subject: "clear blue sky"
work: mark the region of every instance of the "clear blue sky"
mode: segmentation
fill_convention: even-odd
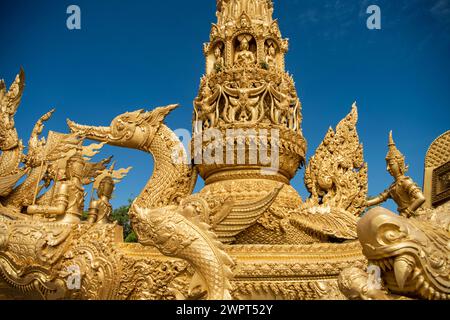
[[[199,80],[204,71],[202,44],[209,39],[210,23],[215,21],[215,0],[186,1],[90,0],[54,1],[15,0],[0,2],[0,75],[9,85],[22,65],[27,74],[27,87],[16,121],[20,135],[26,142],[33,124],[42,114],[55,107],[57,112],[46,128],[66,133],[65,119],[69,118],[81,123],[106,126],[117,115],[127,111],[174,103],[183,105],[166,120],[171,128],[190,128],[192,102],[198,91]],[[335,126],[350,110],[353,100],[359,103],[359,135],[365,147],[365,157],[369,165],[369,191],[374,195],[384,190],[392,181],[385,169],[388,131],[393,129],[398,146],[407,157],[411,176],[422,185],[424,156],[431,142],[450,127],[450,0],[275,0],[275,17],[279,19],[282,35],[290,39],[290,51],[287,57],[287,68],[294,76],[304,109],[304,134],[309,143],[308,158],[312,155],[322,140],[329,126]],[[151,158],[141,152],[107,147],[102,155],[114,154],[120,166],[133,166],[134,170],[117,190],[113,205],[125,204],[130,197],[138,195],[152,171]],[[71,4],[78,4],[82,11],[82,31],[69,31],[66,27],[66,8]],[[373,3],[382,9],[382,31],[371,31],[366,28],[366,8]],[[303,197],[307,196],[303,183],[303,169],[293,183]]]

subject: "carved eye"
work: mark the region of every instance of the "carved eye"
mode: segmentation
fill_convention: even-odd
[[[124,124],[122,123],[123,122],[119,120],[116,126],[117,130],[119,131],[123,131],[125,128]]]

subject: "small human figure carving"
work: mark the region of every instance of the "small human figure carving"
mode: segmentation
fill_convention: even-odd
[[[34,215],[57,216],[57,221],[62,223],[75,224],[80,222],[84,207],[85,194],[82,182],[83,171],[86,163],[80,153],[77,153],[68,159],[66,167],[66,172],[67,180],[63,181],[58,187],[55,193],[51,206],[43,205],[32,205],[27,208],[27,214]]]
[[[240,22],[240,27],[243,28],[249,28],[251,26],[251,22],[250,18],[246,15],[244,15],[246,14],[242,15]]]
[[[205,128],[209,128],[216,125],[216,121],[218,117],[218,109],[217,100],[222,92],[221,88],[218,84],[215,88],[214,92],[210,89],[208,82],[202,87],[200,96],[194,100],[194,106],[197,108],[196,111],[198,115],[198,119],[196,120],[204,121]]]
[[[211,29],[210,35],[212,39],[213,39],[219,36],[219,32],[216,26],[213,26]]]
[[[241,5],[239,0],[232,0],[230,4],[230,7],[229,12],[230,12],[232,17],[234,18],[238,17],[241,11]]]
[[[389,296],[388,296],[385,291],[376,287],[377,286],[371,286],[369,274],[363,270],[358,268],[350,268],[346,269],[340,274],[338,282],[340,291],[350,300],[390,300],[394,298]]]
[[[298,99],[291,96],[290,91],[289,85],[284,81],[282,81],[278,89],[274,88],[274,86],[269,86],[269,89],[274,98],[274,104],[275,108],[271,111],[273,120],[275,123],[286,124],[291,128],[295,127],[296,118],[294,113],[298,104]]]
[[[111,222],[110,218],[112,211],[112,206],[110,202],[115,186],[114,181],[111,176],[105,176],[101,181],[97,190],[98,199],[91,201],[89,208],[88,215],[88,222],[92,224],[95,223],[103,224],[107,224]]]
[[[226,114],[230,122],[238,121],[256,123],[260,116],[259,104],[260,100],[260,96],[268,86],[264,85],[264,84],[258,87],[253,87],[247,74],[244,72],[240,79],[238,88],[235,88],[226,86],[222,89],[230,96],[230,105],[228,111]]]
[[[247,13],[251,16],[253,16],[257,14],[258,6],[258,4],[256,0],[249,0],[247,4]]]
[[[391,130],[389,138],[389,151],[386,158],[387,166],[387,170],[396,181],[385,191],[375,198],[367,201],[367,207],[378,205],[386,201],[390,198],[396,202],[398,206],[398,212],[404,217],[409,218],[416,215],[416,212],[424,203],[426,201],[421,189],[418,187],[410,177],[404,176],[408,168],[405,164],[405,159],[402,153],[397,148],[393,139],[392,132]]]
[[[265,1],[256,0],[257,9],[257,15],[262,18],[264,19],[265,18],[266,10],[266,5]]]
[[[215,60],[214,65],[214,69],[217,73],[218,72],[222,71],[223,68],[225,63],[224,64],[224,59],[222,51],[223,45],[224,44],[220,43],[215,47],[214,54]]]
[[[54,183],[52,187],[44,194],[35,201],[39,205],[47,205],[52,203],[55,195],[56,190],[58,190],[63,182],[66,181],[66,167],[58,167],[58,163],[56,162],[56,168],[50,167],[47,173],[44,177],[45,186],[49,186],[52,180],[54,179]]]
[[[241,66],[248,66],[254,64],[255,64],[256,60],[254,53],[249,50],[249,41],[247,37],[243,36],[240,41],[240,51],[236,54],[235,63],[236,65]]]
[[[276,67],[276,49],[273,45],[269,45],[267,49],[266,59],[266,63],[269,68],[271,69],[275,69]]]

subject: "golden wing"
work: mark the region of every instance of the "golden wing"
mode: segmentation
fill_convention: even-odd
[[[239,99],[238,99],[231,97],[230,96],[229,100],[232,105],[235,106],[239,105]]]
[[[88,146],[83,146],[82,149],[82,154],[86,161],[87,160],[91,160],[91,158],[100,153],[101,149],[103,148],[106,143],[105,142],[101,142],[103,143],[95,144],[95,143]]]
[[[252,107],[256,105],[260,100],[260,98],[258,97],[254,98],[250,98],[249,101],[249,106]]]
[[[4,197],[10,194],[12,191],[14,187],[19,181],[28,171],[29,170],[21,170],[21,171],[15,174],[3,177],[0,177],[0,197]]]
[[[266,210],[269,209],[277,197],[284,185],[283,184],[265,197],[252,202],[241,203],[237,204],[235,201],[231,200],[226,201],[216,212],[215,214],[211,215],[211,222],[214,231],[222,242],[227,243],[232,243],[237,235],[257,222],[257,221]]]
[[[346,240],[353,240],[357,239],[357,224],[359,220],[358,218],[348,212],[331,210],[331,213],[318,213],[294,212],[289,219],[290,224],[297,228],[337,239]]]

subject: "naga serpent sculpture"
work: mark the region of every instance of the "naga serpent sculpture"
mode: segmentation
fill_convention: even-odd
[[[171,150],[184,150],[182,143],[168,127],[163,122],[164,118],[178,105],[170,105],[166,107],[161,107],[149,112],[142,110],[126,113],[115,118],[109,127],[83,126],[68,120],[68,124],[72,132],[89,139],[106,143],[110,145],[140,150],[151,154],[154,159],[154,168],[152,177],[145,186],[143,191],[135,201],[136,206],[147,208],[156,208],[179,203],[181,199],[191,194],[195,186],[197,174],[193,167],[182,162],[174,163]]]
[[[135,200],[130,209],[130,217],[135,231],[141,244],[156,247],[164,254],[171,257],[181,258],[190,262],[199,273],[208,293],[208,299],[231,299],[229,292],[230,287],[229,280],[232,276],[230,267],[233,263],[231,258],[222,250],[223,246],[218,240],[207,221],[201,221],[201,216],[208,216],[208,212],[199,212],[191,216],[183,214],[187,209],[182,208],[192,208],[192,212],[198,211],[188,201],[184,206],[180,206],[181,202],[191,194],[195,185],[197,173],[193,167],[185,164],[181,161],[173,161],[173,150],[180,151],[184,160],[185,150],[180,140],[175,135],[163,122],[166,115],[178,105],[170,105],[165,107],[161,107],[149,112],[139,111],[124,114],[117,117],[113,120],[110,127],[97,127],[80,125],[68,120],[68,124],[72,132],[89,139],[107,143],[111,145],[137,149],[151,154],[154,159],[154,168],[153,175],[142,192]],[[241,210],[251,216],[252,210],[257,217],[272,204],[281,188],[260,200],[227,207],[228,211]],[[203,210],[209,210],[208,206],[204,205]],[[193,288],[197,278],[193,278]]]

